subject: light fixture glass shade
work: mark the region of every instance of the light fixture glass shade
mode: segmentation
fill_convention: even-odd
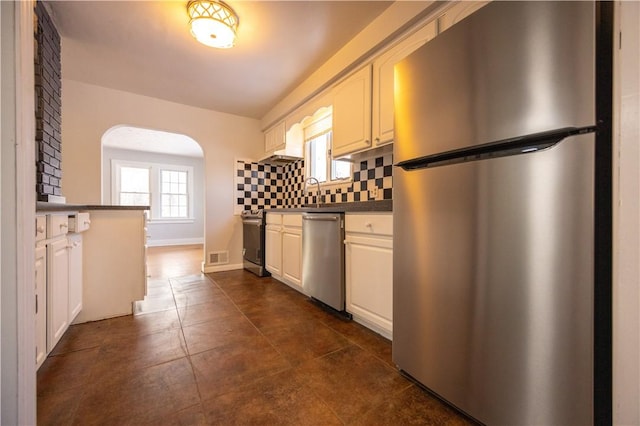
[[[191,32],[194,37],[200,42],[208,46],[219,48],[230,48],[235,44],[236,34],[238,23],[238,18],[234,11],[227,5],[221,1],[209,0],[193,0],[188,3],[187,10],[190,18]]]

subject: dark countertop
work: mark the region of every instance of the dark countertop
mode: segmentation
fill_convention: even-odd
[[[321,203],[319,208],[313,205],[297,208],[277,208],[265,209],[266,212],[279,213],[315,212],[337,213],[370,212],[393,212],[393,204],[392,200],[382,200],[380,201],[372,201],[358,202],[325,204]]]
[[[38,201],[36,204],[36,211],[41,212],[71,211],[100,210],[149,210],[149,206],[131,206],[109,205],[101,205],[54,203],[44,202]]]

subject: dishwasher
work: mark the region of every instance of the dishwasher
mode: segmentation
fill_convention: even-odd
[[[302,282],[305,292],[312,298],[340,312],[345,310],[344,236],[344,213],[303,213],[302,218],[303,225],[302,234]]]

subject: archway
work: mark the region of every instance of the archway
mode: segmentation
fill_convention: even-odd
[[[200,244],[204,245],[205,226],[205,172],[204,153],[198,142],[186,135],[125,125],[118,125],[107,130],[102,137],[101,171],[102,183],[102,204],[139,204],[150,205],[147,241],[149,247]]]

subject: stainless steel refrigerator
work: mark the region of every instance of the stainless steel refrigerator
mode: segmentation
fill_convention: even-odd
[[[602,5],[591,2],[493,2],[433,39],[395,66],[394,227],[393,359],[399,368],[435,394],[482,423],[504,425],[587,425],[607,418],[610,400],[609,330],[607,275],[607,229],[609,218],[597,210],[606,205],[610,182],[606,164],[610,142],[607,129],[611,106],[599,101],[611,83],[606,72],[610,34],[603,34]]]

